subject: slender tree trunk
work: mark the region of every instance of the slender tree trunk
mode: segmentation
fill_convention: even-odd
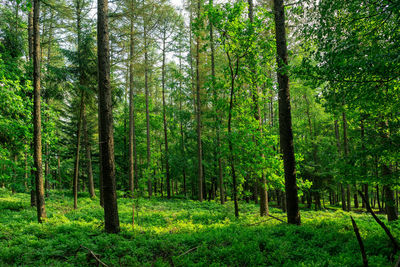
[[[203,175],[202,156],[201,123],[201,110],[200,87],[200,38],[199,33],[196,38],[196,104],[197,108],[196,112],[197,134],[197,146],[198,168],[198,199],[200,202],[203,201]],[[201,0],[197,0],[197,18],[200,19]]]
[[[133,68],[134,38],[134,23],[133,14],[131,14],[130,23],[130,49],[129,72],[129,189],[133,196],[134,190],[135,179],[137,176],[137,159],[136,146],[135,125],[134,92]],[[133,13],[133,0],[132,2],[131,11]]]
[[[28,36],[29,58],[29,62],[33,65],[32,60],[33,62],[33,37],[34,39],[33,32],[33,11],[34,7],[32,7],[28,14]],[[36,200],[35,181],[35,177],[34,172],[32,166],[31,169],[31,192],[30,190],[31,198],[31,207],[36,206]],[[33,139],[31,143],[30,142],[30,147],[33,148]]]
[[[28,176],[29,178],[28,173],[28,150],[26,146],[26,141],[23,143],[25,144],[24,159],[24,164],[25,162],[24,167],[25,165],[24,170],[24,183],[25,191],[29,190],[28,189]]]
[[[337,143],[337,147],[339,156],[340,158],[341,152],[340,137],[339,133],[339,129],[338,120],[335,120],[334,123],[335,131],[335,135]],[[340,188],[341,202],[342,210],[346,211],[347,209],[346,200],[345,191],[343,183],[340,183]]]
[[[50,151],[48,142],[46,142],[45,147],[45,189],[46,197],[48,197],[48,191],[50,188],[49,178],[50,174]],[[47,66],[46,68],[48,73],[50,71],[49,68],[51,61],[51,48],[53,36],[53,21],[54,17],[53,12],[54,11],[50,10],[50,23],[48,31],[49,36],[48,38],[48,42]],[[47,95],[45,100],[48,107],[50,99],[48,95]],[[47,124],[49,120],[49,115],[47,114],[45,119]],[[47,82],[46,86],[48,90],[50,86],[50,82]]]
[[[235,213],[235,217],[238,218],[239,216],[238,202],[237,195],[237,184],[235,168],[234,159],[233,148],[232,135],[231,137],[232,130],[231,126],[232,120],[233,105],[234,95],[235,79],[236,79],[239,66],[239,59],[236,59],[236,73],[234,70],[233,63],[230,57],[229,51],[227,52],[226,52],[228,59],[230,70],[231,81],[230,88],[229,113],[228,111],[228,137],[229,155],[229,159],[231,167],[232,180],[233,184],[233,196]]]
[[[108,0],[98,0],[98,16],[97,29],[98,53],[99,95],[99,117],[101,122],[99,132],[101,132],[100,136],[101,138],[99,144],[101,148],[100,150],[102,154],[100,165],[102,166],[103,177],[104,210],[105,220],[105,230],[109,233],[116,233],[120,232],[116,191],[114,153],[113,123],[112,110],[112,98],[110,80],[109,36],[108,35]]]
[[[347,124],[346,113],[344,112],[342,113],[343,121],[343,139],[344,153],[344,157],[346,163],[348,160],[349,149],[347,137]],[[346,190],[347,196],[347,211],[351,211],[351,188],[350,184],[347,184],[347,192]]]
[[[147,47],[148,49],[147,30],[145,25],[144,30],[144,46],[145,52],[144,50],[145,64],[145,91],[146,113],[146,129],[147,151],[147,175],[149,175],[149,173],[151,166],[151,158],[150,137],[150,127],[149,106],[149,98],[148,77],[148,54]],[[147,181],[148,187],[149,198],[150,197],[152,196],[152,184],[151,179],[149,176]]]
[[[219,111],[217,105],[217,97],[218,97],[215,85],[215,80],[216,76],[215,71],[215,54],[214,41],[213,26],[210,21],[210,40],[211,62],[211,74],[214,103],[215,117],[215,125],[216,137],[217,145],[215,149],[215,159],[218,163],[218,180],[219,184],[220,200],[221,204],[224,204],[224,199],[223,180],[222,161],[220,153],[221,144],[220,139],[220,116]],[[209,5],[213,7],[213,0],[209,0]]]
[[[277,72],[279,88],[279,113],[280,143],[283,154],[284,165],[287,212],[288,224],[300,224],[301,222],[298,201],[296,179],[296,166],[294,152],[292,127],[291,116],[290,93],[289,88],[289,79],[285,69],[288,63],[288,57],[286,40],[285,19],[283,0],[274,0],[275,29],[276,35],[277,55],[278,72]]]
[[[361,119],[360,124],[361,134],[361,138],[362,152],[364,153],[366,152],[365,145],[365,136],[364,121],[365,120]],[[363,156],[362,163],[363,180],[364,179],[366,179],[367,174],[367,170],[365,156]],[[369,183],[364,183],[362,187],[363,187],[364,195],[366,199],[367,200],[365,201],[369,203],[368,184]],[[365,208],[365,204],[363,200],[362,203],[362,207]]]
[[[166,30],[164,29],[162,35],[163,33],[162,44],[162,92],[163,114],[163,119],[164,135],[165,157],[166,178],[166,182],[167,198],[171,198],[171,186],[169,168],[169,162],[168,141],[168,133],[166,115],[166,111],[165,90],[165,68],[166,46]]]
[[[260,216],[267,216],[269,212],[268,201],[268,196],[266,180],[265,175],[263,170],[260,179],[256,183],[256,187],[254,191],[256,193],[259,191],[260,195]],[[254,109],[254,118],[258,123],[258,130],[261,136],[263,135],[262,124],[261,114],[259,104],[259,94],[257,84],[252,84],[253,89],[252,93]],[[248,12],[249,18],[251,23],[253,23],[253,0],[248,0]],[[254,79],[256,75],[255,70],[252,66],[250,66]],[[254,63],[253,60],[254,55],[250,55],[250,64]],[[255,194],[255,201],[257,202],[258,199],[257,194]],[[261,158],[265,158],[263,154],[261,154]],[[257,146],[257,140],[256,143]]]
[[[180,78],[179,83],[179,99],[180,123],[181,144],[181,149],[183,164],[182,168],[183,184],[183,189],[184,195],[186,198],[187,193],[186,174],[186,168],[185,149],[184,134],[183,130],[182,113],[182,83]],[[179,58],[179,67],[180,75],[182,72],[182,68],[181,55]]]
[[[91,157],[91,145],[87,124],[87,118],[86,113],[84,108],[83,113],[83,122],[84,140],[85,144],[86,160],[86,167],[87,171],[88,183],[89,191],[91,198],[95,198],[95,192],[93,174],[92,164]]]
[[[84,110],[84,92],[82,91],[81,93],[80,110],[78,118],[77,127],[77,137],[75,154],[74,171],[73,187],[74,203],[74,209],[77,209],[77,202],[78,182],[79,170],[80,150],[80,144],[82,123],[82,118]]]
[[[57,169],[58,183],[58,187],[60,191],[62,188],[61,174],[61,170],[60,165],[61,165],[60,160],[60,155],[58,155],[57,158]]]
[[[194,78],[193,49],[192,51],[193,36],[192,27],[190,27],[189,32],[189,57],[191,84],[191,90],[194,96],[194,89],[195,85]],[[196,193],[196,188],[199,188],[195,186],[195,176],[192,176],[191,183],[191,189],[192,197],[194,200]],[[191,4],[189,7],[189,24],[192,25],[193,21],[193,14]],[[193,96],[193,107],[195,114],[197,114],[196,109],[196,98],[197,97]]]
[[[40,35],[39,24],[40,4],[40,0],[34,0],[33,3],[33,62],[33,67],[34,107],[33,111],[34,129],[34,165],[35,171],[36,193],[37,215],[39,224],[47,217],[46,212],[45,206],[44,191],[43,176],[42,163],[42,149],[41,126],[40,84]]]

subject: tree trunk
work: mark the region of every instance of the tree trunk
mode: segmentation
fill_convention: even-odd
[[[229,159],[231,167],[231,171],[233,184],[233,196],[235,213],[235,217],[238,218],[239,216],[238,204],[237,195],[237,184],[235,168],[234,159],[233,148],[232,135],[231,137],[232,130],[231,126],[232,120],[233,103],[234,95],[234,91],[235,81],[237,74],[239,66],[239,58],[236,59],[236,72],[234,72],[233,65],[233,63],[230,57],[229,50],[225,53],[227,54],[230,70],[231,81],[230,92],[230,97],[228,117],[228,137],[229,155]]]
[[[30,64],[32,64],[33,56],[33,8],[35,7],[32,7],[29,12],[28,15],[28,40],[29,54],[29,58]],[[33,169],[31,166],[31,180],[31,192],[30,190],[31,198],[31,207],[36,206],[36,201],[35,182],[35,178]],[[33,139],[31,143],[30,144],[31,149],[33,145]]]
[[[147,175],[149,175],[151,166],[151,158],[150,137],[150,127],[149,106],[149,98],[148,77],[148,53],[147,48],[148,50],[147,29],[145,24],[144,29],[144,45],[145,71],[144,69],[145,75],[145,93],[146,115],[146,129],[147,151]],[[152,184],[151,179],[149,176],[147,182],[148,188],[148,192],[150,198],[152,195]]]
[[[347,136],[347,124],[346,113],[344,112],[342,112],[343,124],[343,137],[344,155],[344,159],[347,164],[349,151]],[[347,186],[347,211],[351,211],[351,187],[349,183]],[[345,174],[345,179],[347,178]]]
[[[385,206],[386,210],[385,210],[387,215],[388,221],[394,221],[398,219],[398,216],[396,210],[396,203],[393,189],[388,185],[384,185]],[[391,175],[391,171],[390,168],[384,165],[383,168],[383,175]]]
[[[298,202],[296,178],[296,167],[293,142],[293,138],[291,116],[291,107],[290,100],[289,79],[285,69],[288,63],[288,57],[286,40],[285,19],[283,0],[274,0],[275,30],[276,35],[277,55],[278,72],[277,73],[279,88],[279,117],[280,139],[280,143],[283,153],[285,180],[285,184],[288,224],[295,224],[299,225],[301,222]]]
[[[259,179],[256,183],[257,188],[256,188],[255,192],[259,191],[260,195],[260,216],[267,216],[269,212],[268,205],[268,196],[266,180],[263,170],[261,176],[257,179]],[[262,124],[261,114],[259,104],[259,95],[258,88],[256,82],[253,82],[252,87],[252,97],[254,107],[253,110],[254,114],[254,118],[258,124],[258,130],[261,136],[263,135]],[[251,23],[253,23],[253,0],[248,0],[248,15]],[[253,77],[255,80],[256,73],[254,67],[250,66]],[[254,55],[250,55],[250,65],[256,62],[252,62]],[[260,154],[261,158],[265,158],[263,154]],[[254,199],[256,200],[258,199],[257,194]],[[256,144],[257,146],[257,139]]]
[[[185,149],[184,134],[183,130],[182,113],[182,83],[180,78],[179,83],[179,99],[180,123],[181,144],[181,149],[183,164],[182,168],[183,184],[183,192],[185,197],[187,196],[187,192],[186,175],[186,168]],[[182,73],[182,68],[181,55],[179,58],[179,69],[181,75]]]
[[[224,204],[223,175],[222,166],[220,151],[221,144],[220,143],[220,116],[218,108],[216,104],[217,102],[217,93],[215,85],[215,54],[214,41],[213,26],[210,21],[210,41],[211,63],[211,76],[212,82],[213,96],[215,116],[215,127],[217,143],[215,150],[215,159],[218,163],[218,179],[220,195],[220,200],[221,204]],[[209,0],[209,5],[213,7],[213,0]]]
[[[58,187],[60,191],[62,188],[61,174],[60,161],[60,155],[58,155],[57,158],[57,171],[58,183]]]
[[[86,167],[87,171],[88,183],[89,191],[91,198],[95,198],[95,193],[93,175],[92,163],[91,158],[91,144],[89,135],[87,127],[87,118],[86,113],[84,108],[83,113],[83,122],[84,140],[85,144],[86,160]]]
[[[120,231],[119,222],[117,201],[115,176],[114,153],[113,125],[112,108],[112,98],[110,80],[109,36],[108,35],[108,0],[98,0],[98,14],[97,31],[98,39],[98,63],[99,85],[98,91],[99,95],[99,116],[101,121],[99,130],[101,139],[99,143],[102,155],[100,164],[102,167],[103,177],[104,210],[105,220],[105,230],[109,233],[117,233]]]
[[[45,193],[47,198],[48,196],[48,192],[50,188],[49,178],[50,174],[50,153],[49,146],[48,142],[46,142],[45,147]],[[48,33],[49,34],[48,41],[47,67],[46,68],[47,72],[49,72],[49,68],[51,61],[51,48],[53,33],[53,21],[54,17],[53,12],[50,8],[50,23]],[[50,98],[47,94],[46,99],[46,103],[48,107]],[[50,85],[50,82],[46,82],[46,89],[49,89]],[[49,120],[49,115],[47,114],[45,119],[47,124]]]
[[[133,196],[134,192],[135,178],[137,178],[137,159],[136,146],[135,123],[134,95],[133,74],[133,68],[134,38],[134,21],[133,14],[132,12],[130,21],[130,44],[129,67],[129,189]],[[132,1],[131,12],[133,11],[133,7],[134,1]]]
[[[166,111],[165,90],[165,68],[166,46],[166,31],[164,28],[163,32],[162,47],[162,92],[163,114],[163,121],[164,135],[165,157],[166,178],[166,182],[167,198],[171,198],[171,186],[169,168],[169,164],[168,143],[168,133],[166,115]]]
[[[24,183],[25,191],[29,190],[28,189],[28,151],[26,145],[26,141],[23,143],[25,144],[24,159]]]
[[[33,3],[33,66],[34,107],[33,110],[34,132],[34,164],[35,172],[36,192],[36,196],[37,212],[38,222],[41,223],[43,219],[47,217],[45,208],[44,189],[43,179],[42,160],[42,149],[41,126],[40,82],[40,35],[39,24],[40,4],[40,0],[34,0]]]
[[[201,123],[201,110],[200,87],[200,69],[199,71],[200,65],[200,38],[199,33],[196,37],[196,108],[196,113],[197,135],[197,146],[198,168],[198,199],[200,202],[203,201],[203,175],[202,156]],[[197,0],[197,19],[200,19],[201,0]]]
[[[75,154],[74,171],[73,185],[74,205],[74,209],[77,209],[77,201],[78,183],[79,169],[80,149],[81,127],[82,118],[84,109],[84,95],[83,90],[81,93],[80,110],[78,118],[77,127],[77,137]]]

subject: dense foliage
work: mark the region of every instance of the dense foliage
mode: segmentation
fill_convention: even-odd
[[[45,265],[82,264],[91,249],[111,265],[260,265],[315,266],[326,265],[351,266],[360,261],[358,248],[347,212],[354,210],[370,265],[382,266],[394,261],[397,251],[391,256],[390,245],[374,220],[361,212],[368,208],[361,195],[398,238],[400,131],[400,2],[388,0],[372,0],[240,1],[186,0],[181,3],[164,0],[97,0],[99,10],[93,0],[0,0],[0,185],[1,241],[0,264],[11,265]],[[107,232],[119,232],[118,216],[122,233],[113,237],[101,231],[114,218],[115,228]],[[278,223],[271,215],[300,225],[299,202],[303,226],[295,227]],[[39,225],[34,224],[34,214],[29,205],[37,206]],[[34,250],[43,246],[42,255]]]

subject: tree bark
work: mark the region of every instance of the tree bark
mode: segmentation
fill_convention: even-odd
[[[362,152],[364,153],[366,152],[365,145],[365,134],[364,121],[365,120],[361,119],[360,124],[361,136],[361,140]],[[369,202],[368,185],[368,183],[364,183],[362,186],[364,193],[365,199],[366,197],[366,202],[370,203]],[[363,156],[362,162],[362,166],[363,178],[366,179],[367,171],[365,156]],[[365,202],[362,202],[362,207],[365,208]]]
[[[99,98],[99,108],[100,128],[99,130],[101,138],[99,144],[101,148],[101,160],[103,184],[104,203],[105,229],[107,233],[117,233],[120,231],[117,202],[115,175],[114,152],[113,126],[112,107],[112,98],[110,80],[109,36],[108,33],[108,0],[98,0],[98,20],[97,25],[98,59],[98,64],[99,86],[98,90]]]
[[[346,113],[344,112],[342,112],[343,124],[343,137],[344,155],[344,159],[347,164],[347,158],[349,153],[349,149],[347,135],[347,124]],[[351,211],[351,188],[350,184],[347,184],[347,192],[346,190],[347,196],[347,211]]]
[[[146,24],[144,27],[144,46],[145,68],[144,73],[145,71],[145,91],[146,113],[146,129],[147,151],[147,175],[149,175],[151,164],[151,158],[150,137],[150,127],[149,106],[149,98],[148,77],[148,54],[147,47],[148,49],[147,31]],[[152,195],[152,184],[151,179],[149,176],[147,181],[148,187],[148,192],[150,198]]]
[[[133,197],[135,180],[137,176],[137,158],[136,147],[135,124],[134,94],[133,75],[133,68],[134,38],[134,23],[133,14],[130,14],[131,18],[130,19],[130,45],[129,76],[129,188]],[[131,3],[131,12],[133,12],[133,8],[134,0]]]
[[[289,88],[289,78],[287,72],[288,57],[286,40],[285,19],[283,0],[274,0],[275,31],[276,35],[277,55],[278,72],[277,73],[279,88],[279,115],[280,143],[283,154],[285,179],[285,183],[288,224],[295,224],[299,225],[301,222],[298,202],[296,178],[296,167],[293,142],[293,138],[291,116],[290,91]]]
[[[58,183],[58,187],[60,191],[62,188],[61,174],[61,170],[60,165],[61,165],[60,160],[61,162],[60,157],[60,155],[58,155],[57,158],[57,171]]]
[[[388,221],[394,221],[398,219],[398,216],[396,210],[396,204],[393,190],[389,185],[385,185],[384,187],[385,201],[385,205],[387,217]],[[384,168],[384,172],[389,174],[391,171],[388,167]]]
[[[183,164],[182,168],[183,184],[183,191],[185,198],[187,194],[186,174],[186,168],[185,149],[185,144],[183,127],[182,116],[182,83],[180,78],[179,83],[179,102],[180,120],[180,124],[181,144],[181,149]],[[179,64],[179,69],[181,75],[182,71],[181,52],[180,51]]]
[[[164,135],[165,157],[166,178],[166,182],[167,198],[171,198],[171,186],[170,177],[169,166],[168,137],[168,133],[166,115],[166,111],[165,90],[165,68],[166,46],[166,29],[164,29],[162,35],[163,33],[162,44],[162,92],[163,114],[163,121]]]
[[[74,209],[77,209],[77,199],[79,171],[80,150],[81,129],[82,127],[81,125],[84,107],[84,95],[83,90],[81,93],[80,110],[78,118],[77,127],[77,137],[75,154],[74,169],[73,187],[74,203]]]
[[[237,74],[239,66],[239,58],[236,59],[236,71],[234,71],[233,63],[230,56],[229,52],[230,51],[226,52],[228,59],[229,64],[231,81],[230,88],[230,98],[229,102],[228,121],[228,140],[229,154],[229,158],[231,169],[232,178],[233,186],[233,197],[234,203],[235,217],[238,218],[239,216],[238,204],[237,195],[237,184],[235,168],[234,159],[233,148],[232,135],[231,137],[232,129],[231,125],[232,121],[233,103],[234,97],[234,93],[235,81]]]
[[[215,125],[216,137],[217,145],[215,149],[215,159],[218,163],[218,178],[220,197],[220,203],[224,205],[224,199],[223,180],[222,161],[220,153],[221,144],[220,139],[220,125],[221,121],[220,116],[220,112],[217,106],[217,99],[218,95],[215,86],[215,54],[214,41],[213,26],[211,21],[209,26],[210,30],[210,41],[211,63],[211,74],[214,103],[215,117]],[[209,5],[213,7],[213,0],[209,0]]]
[[[37,215],[39,224],[47,217],[46,212],[45,206],[44,191],[43,176],[42,163],[42,149],[41,126],[40,81],[40,33],[39,24],[40,4],[40,0],[34,0],[33,4],[33,67],[34,107],[33,111],[34,129],[34,165],[35,171],[36,193]]]
[[[33,11],[34,7],[32,7],[29,12],[28,15],[28,44],[29,60],[30,64],[32,64],[33,56]],[[31,197],[31,207],[36,206],[36,201],[35,182],[35,178],[33,174],[33,169],[31,166],[31,180],[31,189],[30,193]],[[31,143],[30,144],[31,149],[33,145],[33,139]]]
[[[201,110],[200,87],[200,34],[198,33],[196,37],[196,108],[196,113],[197,135],[197,146],[198,168],[198,199],[200,202],[203,201],[203,175],[202,156],[201,123]],[[197,18],[200,19],[201,0],[197,0]]]
[[[85,144],[86,160],[86,167],[87,171],[88,183],[89,191],[91,198],[94,198],[95,196],[93,173],[91,155],[91,144],[88,130],[87,125],[87,118],[86,113],[84,108],[83,113],[83,122],[84,140]]]

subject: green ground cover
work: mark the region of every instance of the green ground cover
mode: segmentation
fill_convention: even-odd
[[[288,225],[270,217],[261,219],[258,215],[258,207],[252,204],[240,203],[241,218],[234,219],[232,202],[223,206],[215,202],[207,202],[199,203],[195,201],[179,199],[166,200],[158,198],[148,199],[139,199],[135,219],[135,228],[132,228],[132,200],[124,198],[118,199],[121,228],[121,234],[108,234],[103,231],[103,210],[98,204],[98,199],[91,200],[86,193],[80,193],[77,211],[72,209],[73,200],[69,193],[51,192],[46,204],[49,219],[43,224],[37,224],[36,209],[30,207],[28,194],[12,194],[5,190],[0,190],[0,266],[95,266],[96,262],[89,254],[89,248],[108,266],[363,266],[358,244],[353,231],[349,214],[341,211],[302,211],[302,226]],[[375,222],[370,215],[352,213],[357,223],[366,248],[370,266],[393,266],[388,257],[391,252],[389,240],[381,228]],[[388,224],[396,238],[400,239],[400,222]],[[275,217],[285,219],[285,215],[279,209],[270,208]],[[379,217],[385,221],[384,215]]]

